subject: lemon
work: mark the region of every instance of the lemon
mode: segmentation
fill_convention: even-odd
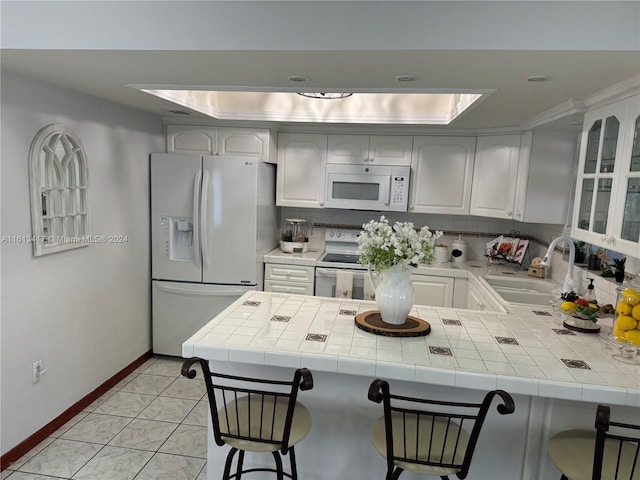
[[[628,315],[622,315],[617,318],[615,325],[622,329],[626,331],[635,329],[637,324],[636,320],[632,317]]]
[[[632,317],[637,320],[640,321],[640,304],[639,304],[633,307],[631,314]]]
[[[621,329],[616,323],[613,328],[613,334],[616,338],[620,340],[624,340],[625,338],[625,330]]]
[[[575,311],[576,307],[576,305],[574,302],[566,301],[560,305],[561,310],[567,312],[571,312]]]
[[[620,315],[630,315],[632,311],[632,306],[624,300],[620,300],[622,301],[619,301],[616,307],[616,312]]]
[[[634,345],[636,346],[640,346],[640,330],[637,330],[633,329],[635,330],[630,330],[626,332],[625,333],[625,339],[629,341]]]
[[[640,304],[640,292],[630,288],[625,288],[621,293],[622,298],[628,303],[633,306],[634,305]]]

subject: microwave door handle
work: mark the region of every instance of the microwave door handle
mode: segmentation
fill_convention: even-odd
[[[386,182],[382,183],[383,189],[381,197],[385,199],[386,200],[383,200],[384,205],[387,206],[390,204],[390,200],[391,192],[390,184],[392,180],[391,178]]]

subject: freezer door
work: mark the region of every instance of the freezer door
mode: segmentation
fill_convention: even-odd
[[[152,281],[152,330],[153,352],[156,354],[178,356],[182,356],[182,343],[246,292],[254,289],[253,287],[209,285],[172,282]]]
[[[152,154],[150,161],[151,183],[151,222],[152,278],[157,279],[198,282],[202,281],[201,260],[197,219],[200,200],[202,176],[202,159],[200,155],[170,154]]]
[[[203,175],[207,175],[208,183],[203,191],[200,233],[202,240],[203,282],[209,283],[256,285],[257,281],[256,256],[257,178],[257,166],[260,160],[255,157],[223,156],[203,156]]]

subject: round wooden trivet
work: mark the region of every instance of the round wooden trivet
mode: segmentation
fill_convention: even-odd
[[[374,310],[361,313],[355,317],[355,323],[357,327],[365,331],[378,335],[394,337],[411,337],[424,336],[430,333],[431,329],[430,324],[424,320],[412,316],[408,316],[405,323],[396,325],[389,324],[383,321],[379,310]]]

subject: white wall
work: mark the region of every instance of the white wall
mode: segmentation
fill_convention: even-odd
[[[163,129],[159,118],[87,96],[77,94],[2,70],[1,110],[1,231],[2,235],[31,235],[28,169],[28,152],[33,137],[43,127],[52,123],[61,123],[72,129],[81,139],[88,158],[91,234],[127,234],[128,244],[101,244],[37,258],[33,257],[31,245],[3,243],[1,247],[1,450],[3,455],[127,365],[150,349],[150,287],[148,154],[163,150]],[[46,373],[38,384],[32,384],[32,363],[39,359],[44,361]]]

